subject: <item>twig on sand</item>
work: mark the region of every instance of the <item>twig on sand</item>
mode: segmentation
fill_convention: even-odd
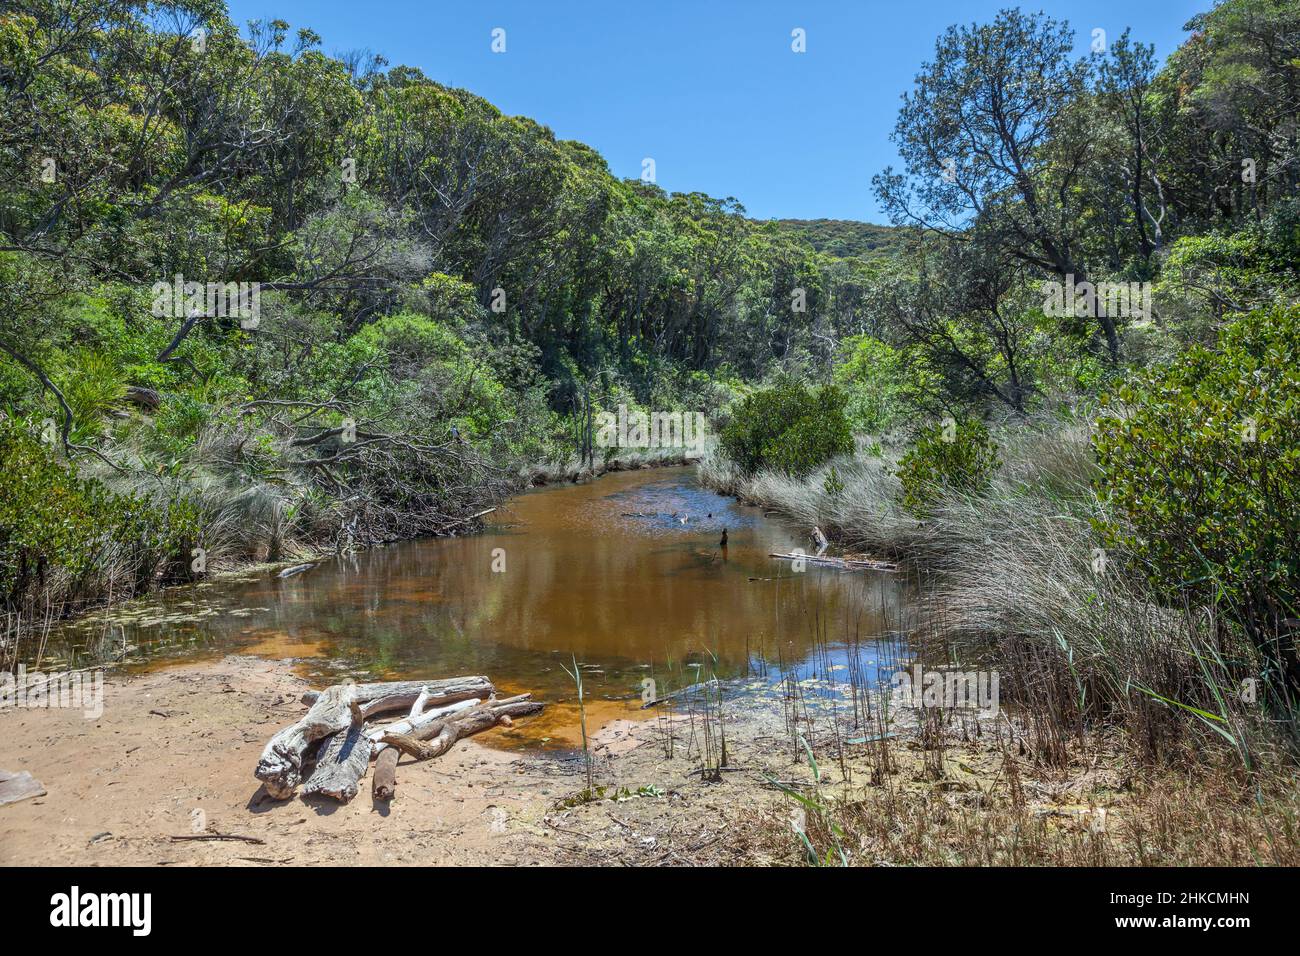
[[[235,834],[212,832],[211,833],[176,835],[169,836],[172,841],[239,841],[259,845],[264,845],[265,841],[259,838]]]

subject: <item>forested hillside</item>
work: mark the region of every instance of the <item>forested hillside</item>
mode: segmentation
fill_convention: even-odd
[[[716,412],[741,380],[760,380],[771,368],[829,369],[839,337],[866,328],[864,267],[817,254],[776,227],[751,223],[737,203],[614,178],[599,154],[524,117],[508,117],[483,99],[375,58],[326,57],[312,31],[272,20],[241,33],[216,2],[149,4],[117,0],[33,0],[0,6],[3,106],[0,140],[0,347],[6,465],[36,470],[6,495],[3,597],[11,608],[48,590],[75,605],[107,593],[128,594],[153,581],[189,577],[195,547],[217,562],[282,555],[295,544],[362,545],[396,536],[435,532],[516,487],[521,465],[577,455],[594,408],[681,407]],[[256,319],[212,302],[225,283],[256,284]],[[59,535],[48,527],[76,499]]]
[[[721,428],[745,394],[779,377],[813,386],[834,382],[855,433],[910,433],[944,415],[978,424],[1083,417],[1137,369],[1166,367],[1192,347],[1213,347],[1232,317],[1294,301],[1300,257],[1297,132],[1300,7],[1292,0],[1228,0],[1188,24],[1188,40],[1161,66],[1139,37],[1113,36],[1101,52],[1076,57],[1073,27],[1011,10],[989,25],[950,30],[905,97],[894,134],[904,168],[880,172],[874,186],[897,229],[829,220],[752,222],[738,202],[615,177],[593,149],[375,56],[327,57],[309,26],[263,21],[241,31],[216,0],[155,4],[122,0],[11,0],[0,7],[0,395],[6,487],[0,517],[0,591],[9,609],[78,605],[205,573],[213,565],[444,531],[519,486],[522,468],[543,460],[593,459],[591,417],[617,407],[701,410]],[[842,449],[840,437],[780,449],[794,473],[812,448]]]
[[[1076,55],[1080,35],[1067,23],[1016,10],[944,32],[904,96],[893,135],[902,163],[873,179],[878,200],[911,241],[867,283],[868,334],[840,337],[830,386],[785,379],[734,404],[717,454],[700,469],[706,482],[820,529],[854,550],[896,557],[935,573],[926,621],[912,636],[925,660],[982,662],[1003,676],[1002,693],[1040,721],[1026,745],[1043,764],[1065,768],[1096,734],[1118,728],[1138,760],[1175,762],[1225,747],[1242,773],[1300,740],[1300,560],[1300,445],[1296,444],[1300,351],[1300,5],[1292,0],[1225,0],[1187,23],[1188,39],[1162,64],[1138,36],[1093,34],[1092,53]],[[868,834],[878,810],[839,821]]]
[[[775,220],[782,230],[806,243],[816,251],[840,258],[885,258],[900,250],[908,239],[907,231],[888,226],[849,220],[821,219],[806,220],[796,219]]]

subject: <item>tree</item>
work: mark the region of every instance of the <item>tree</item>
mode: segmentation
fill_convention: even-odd
[[[1097,105],[1104,114],[1117,118],[1123,131],[1123,146],[1117,168],[1123,178],[1123,193],[1131,207],[1132,222],[1144,266],[1149,268],[1152,255],[1164,245],[1164,226],[1168,210],[1157,160],[1155,138],[1157,134],[1151,99],[1152,80],[1156,72],[1154,46],[1132,42],[1128,29],[1111,46],[1099,69]]]
[[[934,376],[941,407],[961,410],[993,400],[1022,415],[1035,389],[1036,369],[1031,347],[1036,336],[1036,310],[1023,267],[999,260],[995,252],[976,240],[968,243],[940,237],[917,249],[920,262],[916,276],[897,276],[878,285],[874,300],[875,312],[888,321],[902,346]]]
[[[1108,414],[1099,420],[1095,443],[1102,474],[1100,485],[1111,520],[1099,524],[1109,543],[1129,554],[1168,600],[1214,604],[1243,627],[1268,666],[1296,700],[1300,700],[1300,653],[1295,642],[1300,609],[1300,447],[1295,440],[1300,421],[1300,306],[1255,312],[1224,327],[1215,349],[1195,346],[1169,366],[1137,377],[1108,400]]]
[[[949,28],[937,42],[934,60],[924,65],[911,92],[905,95],[893,136],[906,165],[905,175],[887,169],[873,180],[878,196],[896,224],[910,224],[951,237],[986,243],[999,254],[1077,284],[1089,281],[1082,228],[1085,191],[1079,188],[1087,171],[1092,137],[1086,119],[1070,107],[1087,90],[1089,64],[1072,56],[1074,37],[1067,24],[1042,15],[1004,9],[991,24]],[[1119,340],[1116,322],[1100,304],[1093,317],[1104,336],[1109,360],[1119,361]]]

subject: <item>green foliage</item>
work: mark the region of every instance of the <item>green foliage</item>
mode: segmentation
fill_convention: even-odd
[[[1173,243],[1156,287],[1156,294],[1175,307],[1182,317],[1180,328],[1187,339],[1213,341],[1213,331],[1226,315],[1245,312],[1277,302],[1292,301],[1300,290],[1300,200],[1290,199],[1278,203],[1262,221],[1252,221],[1239,229],[1217,231],[1181,237]]]
[[[68,354],[68,367],[60,377],[63,381],[62,390],[74,416],[73,440],[80,442],[95,434],[104,415],[121,401],[125,394],[127,384],[120,369],[108,354],[90,349],[79,348]]]
[[[967,224],[953,250],[926,253],[917,230],[831,220],[753,222],[738,202],[616,178],[596,151],[405,66],[352,65],[320,53],[316,35],[270,20],[241,33],[219,3],[141,5],[27,0],[0,17],[7,147],[0,156],[0,400],[8,418],[63,421],[66,402],[78,466],[100,469],[99,453],[138,482],[163,480],[264,503],[247,529],[311,500],[318,542],[350,525],[379,540],[436,530],[510,490],[523,462],[571,456],[585,437],[582,408],[735,410],[723,447],[747,472],[769,467],[802,476],[853,447],[852,430],[887,432],[909,412],[1000,407],[1017,416],[1093,394],[1128,361],[1164,361],[1182,338],[1206,338],[1228,314],[1295,296],[1300,206],[1294,199],[1295,140],[1284,124],[1299,112],[1293,66],[1296,0],[1226,0],[1196,19],[1198,34],[1159,70],[1149,49],[1119,39],[1100,73],[1073,52],[1076,36],[1065,24],[1017,11],[944,34],[899,119],[905,175],[886,171],[876,185],[900,223]],[[1105,329],[1044,316],[1040,282],[1069,273],[1157,279],[1174,321]],[[228,316],[152,315],[150,289],[181,274],[187,282],[263,282],[261,325],[248,329]],[[992,453],[974,440],[913,459],[917,508],[932,485],[960,486]],[[734,402],[776,368],[833,386],[816,390],[787,381]],[[175,33],[176,18],[207,29],[204,55]],[[158,407],[124,402],[129,387],[157,390]],[[102,506],[103,528],[136,506],[114,500]],[[1257,159],[1258,181],[1247,187],[1236,166],[1241,156]],[[335,435],[347,419],[366,437],[344,446]],[[57,177],[36,176],[42,157],[57,157]],[[345,160],[355,160],[356,182],[339,182]],[[998,104],[988,115],[968,113],[970,102]],[[36,487],[64,487],[43,471]],[[168,517],[145,523],[170,534]],[[56,541],[57,566],[73,566]]]
[[[198,517],[192,506],[180,501],[161,509],[136,496],[115,494],[98,481],[79,478],[71,468],[55,460],[48,449],[11,420],[0,422],[0,469],[6,477],[0,497],[0,600],[8,611],[22,608],[27,599],[37,595],[74,604],[97,597],[110,577],[120,592],[129,595],[149,587],[158,575],[187,565],[188,549],[198,536]],[[50,591],[52,577],[62,581],[61,594]]]
[[[899,461],[897,472],[902,488],[902,504],[910,512],[918,516],[926,516],[939,496],[947,492],[978,494],[987,488],[1000,463],[998,449],[984,424],[974,418],[928,425],[919,430],[912,444]]]
[[[1257,630],[1271,633],[1281,618],[1295,616],[1300,604],[1300,374],[1300,306],[1257,311],[1224,327],[1215,348],[1196,346],[1165,369],[1138,376],[1106,399],[1109,413],[1098,421],[1095,444],[1102,475],[1099,486],[1112,518],[1098,526],[1109,544],[1133,556],[1157,586],[1171,597],[1186,593],[1219,598]]]
[[[896,228],[858,221],[826,219],[805,220],[793,219],[775,220],[781,229],[804,241],[817,251],[840,258],[887,259],[902,252],[906,233]]]
[[[845,491],[846,485],[840,476],[836,468],[832,465],[828,470],[823,481],[823,489],[827,496],[833,499],[837,499]]]
[[[835,369],[833,381],[847,393],[846,411],[855,431],[877,434],[895,424],[901,412],[904,392],[904,361],[898,351],[883,341],[866,335],[847,338],[841,345],[845,358]]]
[[[852,433],[845,411],[846,397],[841,389],[833,385],[810,389],[801,383],[787,378],[746,397],[735,410],[720,436],[721,451],[744,471],[751,474],[765,467],[802,477],[837,455],[850,454],[854,448]]]

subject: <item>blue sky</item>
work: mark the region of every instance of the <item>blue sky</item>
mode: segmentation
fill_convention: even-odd
[[[507,113],[530,116],[565,138],[587,142],[602,153],[616,176],[639,177],[644,156],[654,158],[658,184],[667,189],[737,197],[755,217],[840,218],[884,222],[870,189],[871,176],[898,159],[890,139],[900,99],[940,32],[950,24],[989,20],[1010,0],[914,0],[910,2],[755,0],[572,0],[453,3],[430,0],[228,0],[234,22],[276,17],[320,33],[327,54],[365,48],[384,55],[390,63],[417,66],[434,80],[482,95]],[[1071,22],[1085,51],[1095,27],[1115,38],[1127,25],[1163,59],[1182,41],[1185,21],[1211,6],[1211,0],[1076,0],[1023,4]],[[791,30],[806,30],[807,53],[791,52]],[[505,29],[506,53],[492,53],[492,30]]]

